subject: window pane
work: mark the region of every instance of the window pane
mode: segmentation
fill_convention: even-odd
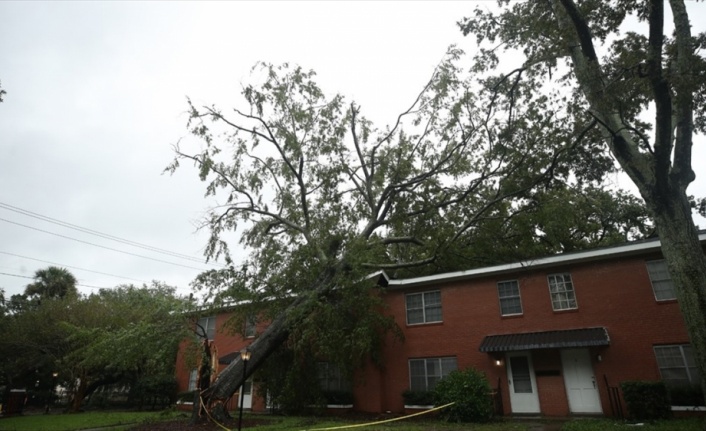
[[[652,285],[656,300],[668,300],[676,298],[673,282],[669,273],[665,259],[645,262]]]
[[[210,317],[204,317],[199,319],[197,323],[197,333],[199,337],[203,337],[203,332],[205,331],[207,340],[213,340],[215,336],[215,315]]]
[[[518,282],[513,280],[513,281],[498,282],[498,294],[500,302],[501,315],[522,314],[522,310]]]
[[[570,274],[566,273],[564,274],[557,274],[549,275],[548,278],[552,306],[555,311],[560,310],[577,308],[577,304],[574,290]]]
[[[439,291],[427,292],[423,293],[406,295],[406,301],[407,323],[412,324],[434,322],[438,322],[442,321],[441,299],[441,295]]]
[[[407,315],[407,323],[411,324],[422,323],[424,322],[424,317],[422,308],[417,310],[408,310]]]
[[[422,294],[415,294],[406,296],[407,320],[407,324],[423,323],[424,319],[423,308]]]
[[[693,363],[693,354],[690,345],[675,345],[671,346],[654,346],[655,354],[662,379],[668,386],[683,386],[691,384],[699,384],[698,373],[692,374],[691,371],[690,362]]]
[[[442,321],[442,314],[441,305],[436,305],[438,306],[428,307],[425,309],[426,317],[425,321],[428,322],[438,322]]]
[[[457,360],[454,356],[454,358],[442,358],[441,361],[441,373],[442,377],[443,377],[447,376],[450,372],[455,371],[457,368]]]

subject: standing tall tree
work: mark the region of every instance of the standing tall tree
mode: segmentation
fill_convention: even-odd
[[[544,0],[525,2],[498,1],[500,11],[494,12],[477,8],[472,16],[459,23],[464,33],[474,35],[481,47],[474,69],[488,78],[482,82],[486,92],[493,95],[497,103],[520,107],[538,98],[549,100],[559,114],[555,120],[582,132],[578,151],[599,153],[606,148],[637,187],[654,221],[661,241],[663,253],[676,287],[678,301],[686,322],[706,393],[706,261],[692,217],[687,188],[695,178],[692,162],[693,135],[706,132],[706,62],[698,52],[706,46],[705,34],[692,35],[688,12],[684,0],[668,0],[671,11],[671,31],[664,0],[627,1],[623,0]],[[524,61],[499,74],[503,51],[524,56]],[[538,112],[535,117],[541,122],[544,113]]]
[[[34,276],[35,282],[28,285],[25,289],[25,295],[32,299],[62,299],[69,296],[75,296],[77,292],[76,286],[77,282],[76,278],[67,269],[51,266],[45,269],[41,269],[36,271]]]

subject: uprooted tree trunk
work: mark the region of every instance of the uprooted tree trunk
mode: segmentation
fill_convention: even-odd
[[[247,373],[244,373],[244,368],[242,360],[239,356],[222,371],[208,389],[202,391],[201,396],[204,406],[208,411],[209,419],[221,422],[228,418],[226,403],[245,382],[266,360],[274,351],[286,341],[292,328],[308,316],[320,301],[325,301],[327,297],[334,287],[333,280],[337,272],[337,267],[323,271],[309,291],[295,299],[283,312],[279,314],[248,348],[251,354],[247,368]]]

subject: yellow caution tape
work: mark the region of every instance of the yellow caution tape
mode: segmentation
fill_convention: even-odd
[[[367,423],[332,427],[307,429],[302,431],[319,431],[338,430],[342,429],[363,427],[387,423],[401,420],[430,413],[447,407],[456,403],[452,402],[444,405],[420,412],[400,417],[379,421]]]

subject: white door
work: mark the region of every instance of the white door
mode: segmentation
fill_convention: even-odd
[[[561,351],[562,361],[564,373],[564,377],[570,409],[572,413],[602,413],[602,409],[600,399],[588,349],[570,349]]]
[[[514,352],[506,354],[506,359],[511,407],[513,413],[539,413],[540,409],[536,381],[530,354],[529,352]]]
[[[246,409],[251,409],[252,407],[252,377],[246,381],[244,385],[243,402],[243,408]]]

